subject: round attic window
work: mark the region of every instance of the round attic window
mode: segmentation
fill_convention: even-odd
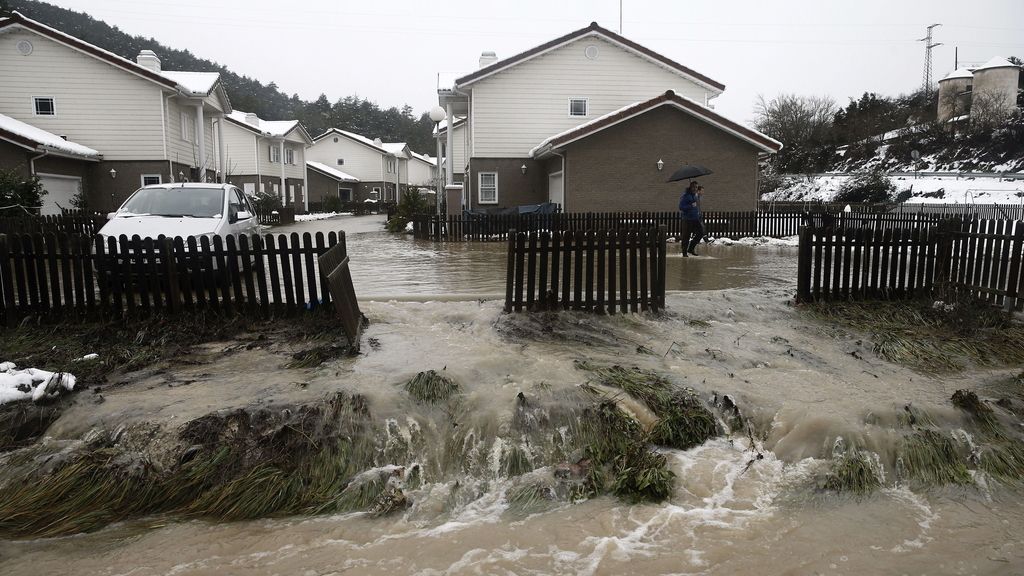
[[[19,53],[24,56],[28,56],[32,53],[34,48],[31,42],[27,40],[21,40],[16,44],[16,48]]]
[[[593,60],[597,59],[599,55],[599,50],[598,46],[594,45],[590,45],[585,48],[585,55],[587,59]]]
[[[336,144],[339,140],[339,138],[335,137],[333,139],[334,144],[335,142]]]

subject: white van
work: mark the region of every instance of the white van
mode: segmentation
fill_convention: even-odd
[[[135,234],[143,238],[206,236],[210,237],[240,234],[260,234],[261,228],[254,210],[243,192],[234,185],[210,183],[173,183],[146,186],[133,193],[116,212],[108,214],[108,221],[98,232],[103,238],[124,235],[130,238]]]

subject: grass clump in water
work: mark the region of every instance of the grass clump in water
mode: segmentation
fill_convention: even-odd
[[[542,482],[528,482],[511,488],[506,492],[505,497],[511,511],[524,514],[540,512],[549,508],[552,502],[556,500],[556,495],[552,487]]]
[[[512,445],[502,456],[501,469],[503,476],[510,478],[522,475],[532,471],[533,469],[528,453],[521,447],[517,445]]]
[[[830,470],[819,484],[819,489],[827,491],[860,495],[868,494],[881,487],[882,483],[879,467],[871,454],[858,450],[852,450],[833,458]]]
[[[875,353],[886,360],[908,366],[924,372],[952,372],[962,370],[968,362],[986,365],[1012,365],[1024,362],[1024,325],[987,303],[963,297],[950,306],[937,306],[931,299],[923,300],[883,302],[830,302],[810,305],[805,309],[813,316],[870,335]]]
[[[898,470],[909,479],[923,486],[935,486],[947,484],[964,485],[972,483],[972,479],[965,463],[965,459],[958,451],[951,437],[935,430],[922,428],[906,438],[900,450]]]
[[[652,428],[649,440],[658,445],[685,450],[701,444],[720,433],[715,416],[701,402],[692,389],[676,387],[657,373],[635,367],[629,368],[614,366],[603,368],[587,366],[592,372],[597,383],[622,390],[634,398],[642,401],[658,417],[658,421]]]
[[[982,431],[987,434],[1001,435],[1001,426],[995,416],[993,409],[985,403],[981,401],[975,392],[965,389],[955,391],[951,398],[951,402],[958,408],[965,412],[970,416],[973,423]]]
[[[616,458],[614,465],[614,479],[611,492],[632,503],[645,502],[659,502],[670,498],[674,484],[675,473],[668,469],[666,455],[652,451],[639,444],[633,444],[629,450]]]
[[[434,404],[443,402],[459,392],[461,386],[452,379],[433,370],[429,370],[420,373],[405,383],[404,388],[417,402],[425,404]]]

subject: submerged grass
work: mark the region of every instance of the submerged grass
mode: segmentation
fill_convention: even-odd
[[[908,366],[923,372],[952,372],[962,370],[969,363],[984,365],[1012,365],[1024,362],[1024,324],[984,302],[962,299],[956,303],[952,311],[936,306],[929,300],[878,302],[833,302],[813,304],[805,308],[810,315],[870,335],[875,353],[886,360]]]
[[[632,397],[642,401],[659,419],[651,430],[650,441],[658,445],[685,450],[701,444],[720,433],[716,418],[701,402],[692,389],[676,387],[657,373],[635,367],[625,368],[620,366],[602,367],[584,365],[593,375],[594,381],[605,386],[621,389]]]
[[[918,486],[961,485],[969,484],[973,481],[967,467],[965,456],[959,453],[950,435],[928,428],[921,428],[904,439],[899,451],[897,469],[898,473]]]
[[[424,404],[434,404],[446,401],[461,390],[459,384],[452,379],[433,370],[429,370],[418,374],[404,384],[404,389],[418,402]]]
[[[829,471],[819,484],[819,489],[836,492],[863,495],[870,493],[882,486],[882,480],[879,467],[871,453],[858,450],[851,450],[846,453],[833,458]]]
[[[378,501],[386,482],[366,482],[350,489],[349,484],[362,471],[370,468],[376,447],[367,426],[369,415],[362,397],[338,394],[317,405],[304,406],[297,410],[254,409],[211,414],[190,422],[181,432],[181,447],[173,461],[160,464],[138,454],[124,451],[111,438],[88,448],[51,473],[33,475],[12,483],[0,493],[0,535],[11,537],[50,537],[98,529],[110,523],[143,515],[165,513],[223,520],[236,520],[278,515],[303,514],[366,509]]]

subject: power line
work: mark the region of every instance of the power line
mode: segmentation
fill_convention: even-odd
[[[932,49],[943,44],[941,43],[933,43],[933,29],[940,26],[940,23],[928,25],[926,37],[917,40],[925,43],[925,58],[923,74],[923,89],[926,96],[930,98],[932,82]]]

